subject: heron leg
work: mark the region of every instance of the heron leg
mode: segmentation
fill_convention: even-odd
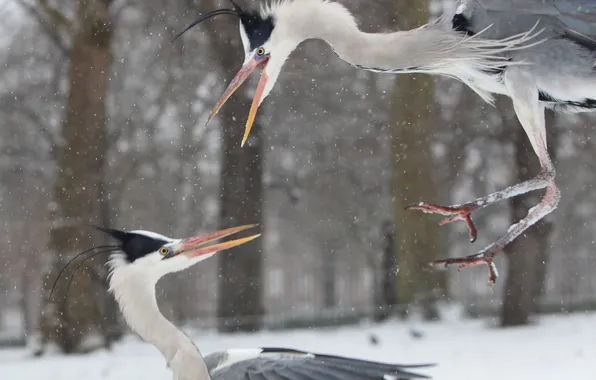
[[[505,74],[505,82],[512,98],[516,114],[526,133],[541,164],[541,172],[532,179],[479,199],[460,205],[445,207],[429,204],[422,202],[409,208],[431,213],[437,213],[449,216],[441,222],[441,225],[458,220],[464,220],[468,226],[472,242],[476,237],[476,229],[470,217],[471,213],[498,201],[526,193],[531,191],[546,188],[545,193],[540,203],[530,209],[526,217],[511,226],[503,236],[477,253],[469,256],[434,261],[432,265],[458,265],[459,270],[479,264],[484,264],[488,266],[489,274],[489,285],[495,283],[498,277],[497,269],[493,262],[493,258],[527,229],[553,211],[558,205],[560,198],[560,192],[555,183],[555,171],[554,166],[549,156],[547,148],[544,113],[544,107],[538,103],[538,90],[533,80],[522,71],[514,71],[509,75]]]
[[[432,265],[443,265],[447,267],[451,265],[458,265],[458,269],[461,270],[467,267],[482,264],[487,264],[489,272],[489,285],[493,284],[497,281],[498,273],[496,267],[493,262],[493,258],[500,252],[511,242],[531,226],[547,215],[555,209],[560,199],[560,192],[554,182],[555,173],[553,169],[552,171],[542,171],[540,175],[533,180],[542,176],[546,182],[546,191],[540,203],[529,210],[528,215],[517,223],[510,226],[506,233],[500,238],[477,253],[473,255],[462,257],[445,259],[434,261]]]
[[[427,213],[441,214],[448,217],[440,221],[439,225],[445,225],[462,219],[466,224],[469,230],[470,242],[473,243],[477,237],[477,230],[471,218],[471,214],[501,200],[511,198],[532,191],[545,188],[549,184],[542,173],[534,178],[524,182],[466,203],[462,204],[447,206],[441,206],[425,202],[420,202],[416,204],[406,207],[406,209],[413,210],[418,210]]]
[[[489,271],[489,285],[497,281],[498,273],[492,260],[503,248],[531,226],[555,209],[561,195],[554,182],[555,172],[553,165],[543,166],[540,173],[534,178],[464,204],[449,206],[439,206],[423,202],[407,207],[411,209],[418,210],[428,213],[436,213],[449,216],[440,222],[440,226],[459,220],[465,221],[469,230],[471,243],[476,240],[477,230],[471,218],[472,213],[500,200],[507,199],[536,190],[546,188],[546,192],[540,203],[531,209],[526,217],[510,227],[505,235],[476,254],[468,256],[434,261],[432,265],[458,265],[460,270],[470,266],[481,264],[487,264]]]

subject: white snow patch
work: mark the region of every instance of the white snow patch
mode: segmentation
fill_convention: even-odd
[[[223,335],[207,332],[192,334],[193,339],[204,354],[229,348],[284,347],[318,353],[324,353],[397,363],[438,363],[436,367],[419,370],[437,380],[480,379],[484,380],[523,379],[557,380],[566,379],[590,379],[596,372],[596,313],[579,313],[575,314],[542,317],[538,324],[525,327],[503,329],[492,327],[495,321],[465,320],[449,314],[442,322],[426,323],[418,321],[369,324],[353,327],[265,332],[256,334]],[[36,359],[23,349],[0,350],[0,379],[45,380],[49,379],[72,380],[162,380],[171,379],[171,372],[166,368],[164,359],[155,348],[129,336],[110,352],[102,351],[87,355],[65,356],[52,354]],[[379,339],[379,345],[369,345],[369,334],[375,334]],[[421,338],[413,337],[410,331],[414,328],[424,334]]]

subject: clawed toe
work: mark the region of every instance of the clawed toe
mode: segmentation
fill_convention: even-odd
[[[469,229],[471,242],[476,241],[477,231],[470,217],[471,213],[497,202],[536,190],[547,188],[540,203],[530,209],[527,216],[510,226],[505,234],[477,254],[465,257],[437,260],[431,265],[443,265],[447,267],[451,265],[458,265],[458,269],[462,270],[470,266],[481,264],[486,264],[489,271],[489,285],[494,284],[498,277],[497,269],[493,262],[493,258],[506,246],[531,226],[555,209],[560,199],[560,192],[554,182],[554,170],[549,160],[545,166],[543,162],[543,171],[536,177],[521,183],[493,193],[465,204],[445,207],[422,202],[405,208],[424,212],[445,215],[445,219],[441,221],[440,226],[459,220],[465,221]],[[548,154],[545,149],[544,153],[548,158]]]
[[[458,270],[460,271],[468,267],[482,264],[486,264],[488,266],[489,274],[489,286],[492,286],[496,281],[498,277],[498,271],[492,259],[502,250],[499,248],[490,246],[484,250],[477,254],[464,257],[437,260],[431,263],[431,265],[442,265],[446,268],[452,265],[458,265]]]
[[[411,210],[416,210],[428,213],[444,215],[448,216],[439,223],[440,226],[454,222],[462,219],[466,224],[468,228],[471,243],[475,242],[477,238],[477,230],[471,218],[471,214],[479,208],[476,206],[467,204],[459,206],[440,206],[424,202],[420,202],[417,204],[411,205],[405,208]]]

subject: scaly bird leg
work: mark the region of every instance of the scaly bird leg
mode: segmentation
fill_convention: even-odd
[[[441,206],[423,202],[405,207],[409,210],[418,210],[427,213],[434,213],[448,216],[439,223],[440,226],[460,220],[464,220],[469,230],[470,240],[471,244],[476,241],[477,235],[477,230],[471,218],[471,214],[501,200],[510,198],[536,190],[546,188],[550,182],[545,174],[542,173],[534,178],[486,196],[464,204],[448,206]]]
[[[439,260],[433,262],[432,265],[443,265],[447,267],[450,265],[459,265],[458,269],[461,270],[467,267],[482,264],[487,264],[489,271],[489,285],[495,284],[498,274],[497,269],[493,262],[493,258],[508,244],[520,235],[527,229],[555,209],[560,199],[560,192],[554,182],[554,172],[552,178],[546,188],[546,192],[539,204],[530,209],[526,217],[510,227],[505,235],[476,254],[465,257]]]
[[[441,225],[458,220],[464,220],[470,232],[471,242],[476,239],[477,232],[470,216],[472,212],[485,207],[500,200],[509,198],[546,187],[546,191],[540,203],[529,210],[528,215],[517,223],[512,225],[502,237],[476,254],[470,256],[434,261],[432,265],[459,265],[460,270],[466,267],[485,263],[489,269],[489,284],[495,283],[498,275],[493,259],[503,248],[531,226],[555,209],[560,199],[560,192],[554,183],[555,171],[547,150],[544,111],[544,106],[539,103],[538,89],[533,75],[524,68],[507,68],[504,77],[504,83],[512,99],[515,112],[532,145],[541,165],[541,173],[534,178],[466,204],[447,207],[437,206],[422,202],[408,208],[430,213],[438,213],[449,216],[442,221]]]

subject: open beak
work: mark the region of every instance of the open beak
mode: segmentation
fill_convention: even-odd
[[[269,59],[268,55],[261,57],[253,57],[245,64],[233,79],[211,112],[208,118],[207,123],[211,120],[230,97],[243,83],[256,69],[265,66]],[[241,146],[244,146],[253,124],[258,106],[259,106],[264,89],[267,82],[267,75],[264,70],[263,70],[255,93],[245,128],[245,130]]]
[[[202,235],[181,240],[170,252],[163,257],[163,259],[171,258],[179,255],[183,255],[189,258],[192,258],[231,248],[246,243],[259,237],[261,234],[252,235],[247,237],[215,244],[211,245],[205,245],[218,239],[229,236],[254,227],[258,225],[252,224],[222,230]]]

